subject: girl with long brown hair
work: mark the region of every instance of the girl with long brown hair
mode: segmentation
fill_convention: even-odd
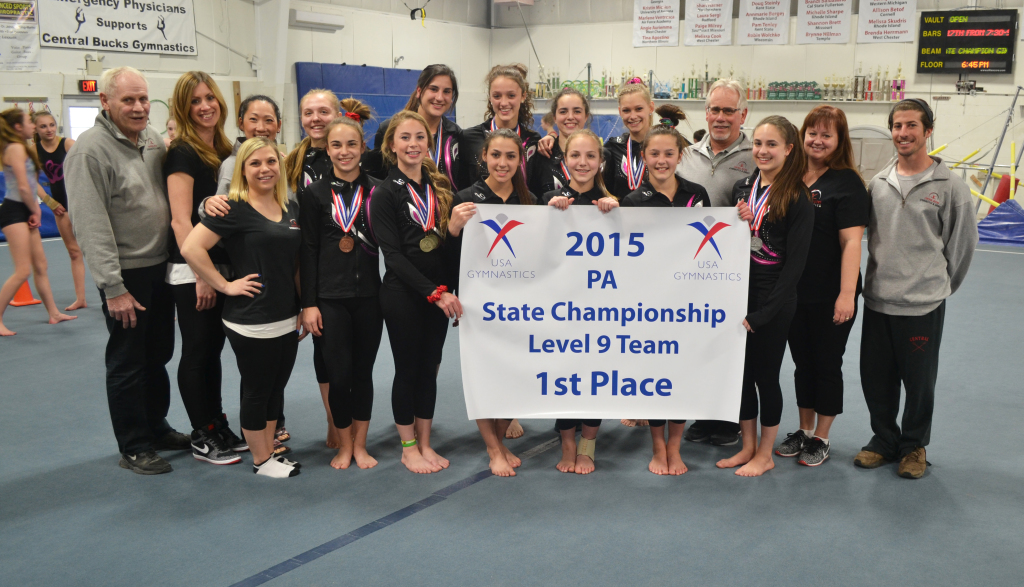
[[[782,413],[782,395],[779,376],[791,321],[796,310],[797,286],[807,259],[814,219],[813,206],[803,180],[807,166],[798,129],[782,116],[769,116],[758,123],[753,134],[753,155],[758,171],[735,184],[732,197],[741,219],[748,222],[751,233],[751,248],[748,309],[743,325],[747,333],[740,413],[742,448],[735,456],[717,462],[719,468],[740,467],[735,474],[742,476],[759,476],[774,467],[772,452]],[[756,428],[760,402],[761,439],[759,443]]]
[[[45,201],[49,199],[38,183],[37,178],[42,166],[34,148],[28,141],[32,138],[35,128],[30,116],[18,107],[0,112],[0,153],[6,185],[5,197],[0,207],[0,229],[6,238],[14,266],[14,271],[0,289],[0,336],[11,336],[17,333],[5,327],[1,318],[17,291],[31,274],[49,316],[49,323],[54,324],[76,318],[58,311],[54,302],[47,273],[47,263],[39,231],[41,220],[41,210],[37,196]]]
[[[426,122],[419,114],[406,110],[395,115],[385,134],[382,151],[391,168],[385,181],[375,192],[371,204],[374,233],[384,258],[386,271],[380,292],[381,306],[395,363],[395,374],[392,389],[392,406],[403,449],[402,462],[411,472],[433,473],[448,467],[450,463],[431,448],[430,434],[437,392],[436,380],[449,319],[461,317],[462,308],[458,298],[449,291],[453,284],[445,253],[447,229],[452,203],[451,186],[446,176],[439,172],[429,156],[432,137]]]

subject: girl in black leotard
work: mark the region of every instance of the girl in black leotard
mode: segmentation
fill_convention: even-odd
[[[618,92],[618,106],[619,114],[628,132],[608,140],[604,147],[606,163],[603,172],[604,182],[610,193],[618,198],[622,198],[639,187],[645,176],[645,168],[640,152],[642,143],[652,125],[655,107],[649,91],[639,78],[634,78]]]
[[[580,129],[589,128],[591,117],[589,100],[579,91],[571,87],[564,87],[552,99],[551,109],[548,114],[557,126],[557,134],[544,137],[539,141],[539,150],[548,157],[546,161],[547,167],[541,181],[543,193],[563,188],[569,184],[569,173],[565,164],[564,157],[567,140],[572,133]]]
[[[57,124],[53,115],[48,111],[33,113],[32,119],[36,126],[35,142],[37,154],[43,166],[43,170],[50,184],[51,197],[59,205],[53,209],[58,230],[70,257],[76,301],[64,310],[69,311],[87,307],[85,295],[85,269],[83,255],[74,234],[70,218],[67,212],[68,203],[64,180],[63,164],[68,150],[75,143],[74,139],[59,137],[57,130]]]

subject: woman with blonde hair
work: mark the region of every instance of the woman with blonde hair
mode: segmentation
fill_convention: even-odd
[[[406,110],[395,114],[385,135],[382,153],[392,167],[388,176],[375,192],[371,205],[374,233],[384,258],[386,271],[380,292],[381,306],[395,363],[395,373],[392,389],[392,407],[403,450],[402,463],[414,473],[434,473],[448,467],[450,463],[431,448],[430,435],[436,400],[437,384],[436,380],[449,319],[461,317],[462,308],[458,298],[449,291],[454,284],[446,258],[445,241],[453,197],[450,183],[429,158],[432,139],[427,123],[419,114]]]
[[[284,390],[294,365],[299,340],[305,336],[299,317],[298,284],[299,280],[298,261],[301,238],[296,204],[289,201],[276,145],[266,138],[257,137],[247,141],[238,152],[236,167],[229,194],[230,210],[224,217],[207,217],[192,230],[182,247],[182,253],[196,274],[225,296],[222,324],[235,355],[242,382],[240,421],[244,437],[253,456],[254,473],[273,478],[288,478],[299,474],[300,464],[273,454],[276,419],[281,409]],[[222,242],[226,251],[232,273],[241,277],[229,282],[215,266],[208,251]]]
[[[605,166],[603,172],[604,182],[610,192],[620,199],[639,188],[646,176],[646,168],[641,152],[643,142],[654,121],[655,107],[649,90],[640,78],[633,78],[618,91],[618,113],[627,131],[622,135],[608,140],[605,146]]]
[[[176,82],[169,109],[177,125],[177,137],[172,142],[164,164],[171,215],[172,238],[166,280],[173,292],[182,344],[177,374],[178,387],[192,427],[191,440],[193,458],[221,466],[241,462],[236,452],[244,450],[244,444],[229,427],[222,408],[221,385],[221,355],[225,338],[220,320],[225,298],[188,266],[179,249],[200,220],[198,209],[201,202],[217,193],[217,175],[222,161],[232,153],[232,146],[224,131],[227,114],[227,106],[216,82],[205,72],[193,71],[183,74]],[[211,260],[224,277],[229,275],[229,260],[223,246],[210,251]]]
[[[38,184],[37,178],[42,167],[35,149],[27,142],[32,138],[35,128],[30,116],[21,109],[13,108],[0,112],[0,157],[2,161],[6,188],[5,198],[0,206],[0,229],[6,238],[14,266],[14,272],[0,288],[0,336],[10,336],[17,334],[4,326],[2,316],[18,290],[31,274],[34,278],[36,288],[49,315],[49,323],[54,324],[76,318],[58,311],[54,302],[47,273],[47,263],[39,231],[41,220],[41,210],[37,196],[45,201],[50,199]]]

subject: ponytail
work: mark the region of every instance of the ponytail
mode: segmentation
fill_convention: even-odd
[[[652,138],[656,136],[667,136],[671,137],[675,140],[678,150],[681,152],[691,144],[676,128],[681,121],[686,119],[685,113],[678,107],[672,104],[665,104],[656,108],[655,112],[660,118],[660,123],[655,125],[646,135],[641,147],[641,153],[645,152]]]

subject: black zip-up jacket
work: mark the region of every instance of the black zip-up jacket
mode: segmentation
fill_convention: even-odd
[[[606,187],[610,193],[621,200],[632,191],[629,186],[629,181],[623,167],[623,161],[627,154],[627,144],[631,144],[631,148],[634,161],[639,161],[642,156],[641,151],[641,144],[630,139],[630,134],[627,132],[620,136],[612,138],[605,142],[603,155],[604,161],[603,176]]]
[[[352,183],[337,179],[332,168],[325,177],[299,190],[299,224],[302,228],[302,247],[300,251],[300,276],[302,288],[301,302],[303,308],[315,306],[318,299],[336,299],[377,296],[381,283],[379,272],[379,252],[371,224],[370,205],[374,190],[380,182],[363,173]],[[333,217],[333,192],[341,198],[346,206],[351,206],[357,187],[361,187],[363,199],[349,235],[355,240],[355,248],[346,254],[340,250],[339,243],[345,232]]]
[[[593,205],[598,201],[607,195],[595,184],[592,189],[582,194],[577,191],[568,185],[559,190],[553,190],[544,194],[542,203],[546,204],[551,201],[554,197],[561,196],[574,199],[572,205]]]
[[[556,139],[552,149],[551,158],[546,158],[541,155],[540,158],[546,164],[540,187],[542,191],[538,192],[543,194],[553,190],[557,190],[569,185],[570,178],[562,167],[564,160],[564,154],[561,149],[558,140]]]
[[[310,146],[306,151],[303,162],[303,173],[301,179],[297,188],[301,188],[321,179],[333,170],[333,164],[325,149]]]
[[[427,234],[412,215],[416,207],[406,185],[411,185],[423,199],[426,195],[425,186],[411,181],[396,165],[391,169],[383,182],[374,192],[370,208],[374,231],[380,250],[384,256],[386,270],[382,285],[387,288],[410,290],[426,298],[432,294],[439,285],[446,285],[451,289],[452,281],[446,257],[444,236],[438,231],[437,212],[435,208],[435,228],[431,230],[442,240],[439,247],[429,252],[423,252],[420,248],[420,242]]]
[[[797,287],[805,266],[810,246],[814,223],[814,207],[807,195],[802,192],[789,204],[786,216],[773,222],[769,221],[766,215],[759,229],[758,236],[763,242],[762,249],[750,253],[750,294],[756,302],[752,306],[757,309],[745,317],[754,331],[770,321],[785,304],[797,302]],[[733,206],[740,201],[747,201],[759,171],[750,176],[737,182],[734,187],[731,199]]]
[[[492,118],[478,125],[462,130],[459,147],[460,165],[460,173],[459,186],[471,186],[480,179],[486,177],[486,168],[481,159],[481,153],[487,133],[491,131]],[[525,176],[528,189],[535,194],[544,193],[543,185],[547,170],[547,158],[537,153],[537,144],[541,138],[539,134],[532,130],[519,125],[519,135],[522,140],[526,158]]]
[[[459,177],[459,147],[462,130],[455,122],[445,117],[441,117],[441,154],[438,164],[438,168],[452,183],[454,193]],[[375,135],[374,149],[365,153],[362,159],[362,167],[364,172],[378,179],[384,179],[387,175],[390,167],[384,158],[381,150],[384,140],[385,133],[390,125],[391,117],[381,122]],[[434,136],[435,151],[438,143],[437,136]]]
[[[620,207],[710,207],[710,201],[708,193],[702,186],[688,181],[676,175],[677,185],[676,192],[671,200],[664,194],[655,189],[649,180],[645,180],[639,189],[631,193],[621,200]]]

